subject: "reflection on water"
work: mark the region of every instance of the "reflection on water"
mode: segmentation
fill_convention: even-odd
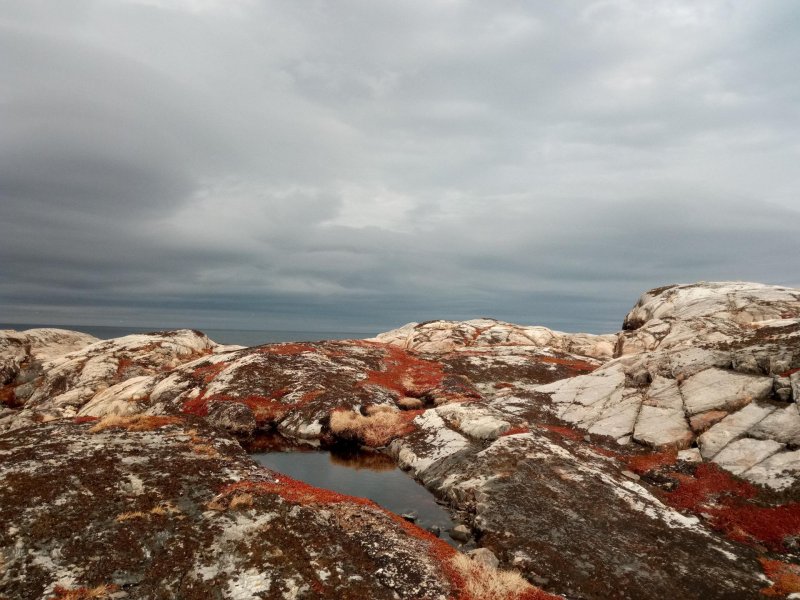
[[[396,466],[390,458],[382,454],[365,452],[332,453],[328,451],[301,452],[271,452],[254,454],[253,458],[264,466],[315,486],[354,496],[365,497],[397,514],[416,513],[418,526],[425,528],[438,527],[442,534],[442,538],[453,545],[457,544],[446,533],[454,526],[449,513],[437,503],[429,492]]]

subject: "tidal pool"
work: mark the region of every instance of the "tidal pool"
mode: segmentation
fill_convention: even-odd
[[[252,454],[252,457],[264,466],[312,485],[349,495],[366,498],[399,515],[413,513],[417,514],[416,524],[425,529],[439,527],[442,539],[455,546],[459,545],[448,534],[454,524],[447,510],[438,504],[431,493],[395,465],[389,457],[377,453],[314,451],[282,451]]]

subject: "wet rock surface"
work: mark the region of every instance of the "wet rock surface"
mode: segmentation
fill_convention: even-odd
[[[274,344],[252,348],[220,347],[195,331],[165,332],[53,352],[33,375],[25,375],[12,351],[2,355],[9,367],[0,419],[3,483],[0,504],[19,520],[2,537],[3,580],[0,598],[56,595],[54,586],[108,586],[136,597],[398,597],[409,598],[534,597],[533,587],[492,595],[470,578],[488,576],[494,564],[519,571],[529,582],[567,598],[755,598],[800,593],[800,485],[800,412],[800,290],[743,283],[702,283],[661,288],[644,294],[625,319],[622,332],[606,335],[568,334],[485,319],[411,324],[369,340]],[[368,445],[387,455],[450,506],[461,522],[474,559],[453,559],[445,544],[401,518],[366,504],[296,483],[280,489],[281,476],[257,469],[238,444],[257,445],[260,433],[277,433],[304,443]],[[100,558],[125,525],[154,523],[172,510],[154,500],[179,506],[168,543],[156,527],[140,531],[145,550],[132,549],[129,563],[161,556],[191,567],[179,581],[163,567],[145,567],[126,584],[126,570]],[[57,473],[70,473],[59,492],[35,502],[16,491],[26,476],[46,490]],[[77,529],[94,532],[83,541],[67,541],[66,523],[86,505],[93,506]],[[94,454],[102,465],[102,489],[89,481]],[[43,540],[48,526],[63,534],[57,550]],[[153,516],[115,520],[130,499],[132,512]],[[149,509],[131,491],[148,488]],[[243,518],[244,539],[227,538]],[[90,431],[117,418],[127,426]],[[158,581],[172,591],[158,596]]]

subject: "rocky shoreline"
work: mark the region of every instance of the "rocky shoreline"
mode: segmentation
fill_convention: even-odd
[[[748,283],[671,285],[645,293],[624,319],[621,332],[604,335],[570,334],[490,320],[410,324],[372,339],[275,344],[246,348],[218,345],[198,331],[178,330],[101,341],[80,333],[50,329],[0,334],[0,598],[549,598],[592,599],[800,597],[800,412],[800,290]],[[467,559],[442,541],[369,502],[310,487],[257,466],[241,447],[266,431],[308,443],[366,445],[384,453],[462,516],[482,551]]]

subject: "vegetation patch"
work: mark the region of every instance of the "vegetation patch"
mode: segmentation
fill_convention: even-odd
[[[394,391],[401,397],[419,397],[441,385],[445,375],[443,366],[439,363],[418,358],[411,355],[403,349],[393,346],[383,347],[385,354],[382,370],[368,370],[366,379],[360,382],[361,386],[376,385]]]
[[[373,406],[366,416],[350,410],[342,409],[335,410],[331,413],[329,426],[332,433],[336,436],[346,440],[355,441],[370,447],[379,447],[386,446],[392,439],[406,435],[413,431],[414,427],[411,421],[423,411],[400,411],[385,407],[379,407]]]
[[[760,592],[766,596],[785,596],[791,594],[800,592],[800,566],[775,560],[772,560],[761,557],[759,559],[766,577],[773,583],[770,587],[762,589]]]
[[[182,418],[175,416],[169,416],[147,415],[139,414],[130,416],[110,415],[103,418],[88,430],[92,433],[96,433],[111,429],[122,429],[130,432],[141,431],[148,431],[160,428],[165,426],[178,424],[183,422]]]
[[[118,591],[119,587],[115,585],[104,584],[91,588],[84,587],[74,588],[67,588],[60,586],[56,586],[50,600],[101,600],[109,597],[114,593]]]

